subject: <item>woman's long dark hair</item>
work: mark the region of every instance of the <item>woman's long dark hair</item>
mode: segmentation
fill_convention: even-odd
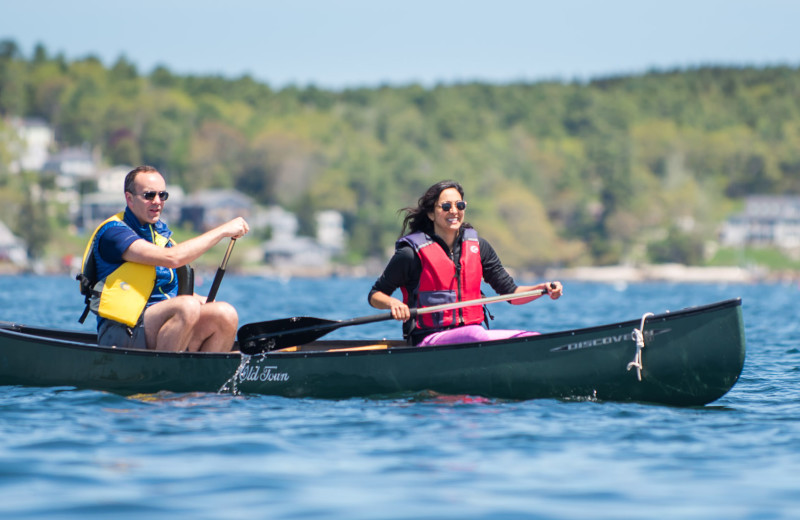
[[[449,180],[443,180],[431,186],[419,199],[416,207],[409,207],[401,209],[399,213],[405,212],[402,229],[400,235],[401,237],[413,232],[422,231],[428,234],[433,234],[433,223],[428,217],[428,213],[433,212],[438,201],[440,195],[445,189],[454,188],[458,191],[463,201],[464,198],[464,189],[459,183]],[[471,227],[466,222],[461,227]]]

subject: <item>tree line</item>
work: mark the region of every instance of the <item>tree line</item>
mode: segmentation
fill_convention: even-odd
[[[464,185],[469,203],[468,219],[498,249],[507,265],[534,270],[547,266],[676,261],[691,264],[703,263],[704,245],[715,239],[720,225],[747,194],[800,194],[800,69],[791,67],[697,67],[576,81],[442,84],[426,88],[416,84],[335,90],[292,86],[275,89],[250,77],[176,75],[162,65],[145,74],[123,56],[107,67],[94,56],[70,60],[38,46],[26,57],[12,40],[0,42],[0,115],[44,118],[53,128],[61,146],[90,145],[112,164],[152,164],[188,192],[208,188],[236,188],[265,204],[279,204],[297,213],[306,232],[312,232],[314,212],[331,208],[345,214],[349,262],[385,255],[400,231],[400,208],[414,205],[426,187],[441,179],[456,179]]]

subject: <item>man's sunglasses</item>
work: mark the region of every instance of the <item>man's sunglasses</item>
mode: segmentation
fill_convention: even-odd
[[[153,201],[157,194],[161,201],[166,201],[170,194],[166,191],[144,191],[141,195],[145,200],[149,201]]]
[[[438,206],[445,212],[449,212],[453,206],[453,202],[444,202]],[[456,201],[455,204],[456,208],[461,211],[465,210],[467,203],[464,201]]]

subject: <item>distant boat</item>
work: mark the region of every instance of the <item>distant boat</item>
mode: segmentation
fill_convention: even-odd
[[[600,400],[646,402],[682,406],[699,406],[715,401],[727,393],[739,378],[745,358],[745,341],[740,298],[619,323],[492,342],[423,347],[409,346],[400,341],[321,341],[250,356],[240,353],[180,353],[97,346],[95,334],[48,329],[0,321],[0,385],[59,386],[101,390],[125,395],[163,391],[180,392],[226,392],[320,398],[385,397],[427,391],[447,394],[518,400],[541,398],[588,398]]]

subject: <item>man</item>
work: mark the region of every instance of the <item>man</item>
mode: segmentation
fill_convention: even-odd
[[[91,280],[91,308],[98,316],[98,344],[122,347],[180,351],[226,352],[232,349],[238,325],[238,313],[229,303],[215,301],[208,303],[199,295],[178,295],[177,269],[195,260],[225,238],[240,238],[250,230],[244,218],[238,217],[203,234],[178,244],[171,239],[171,231],[160,219],[168,194],[163,176],[152,166],[139,166],[126,175],[124,190],[127,206],[124,211],[108,219],[95,230],[84,255],[82,275]]]

